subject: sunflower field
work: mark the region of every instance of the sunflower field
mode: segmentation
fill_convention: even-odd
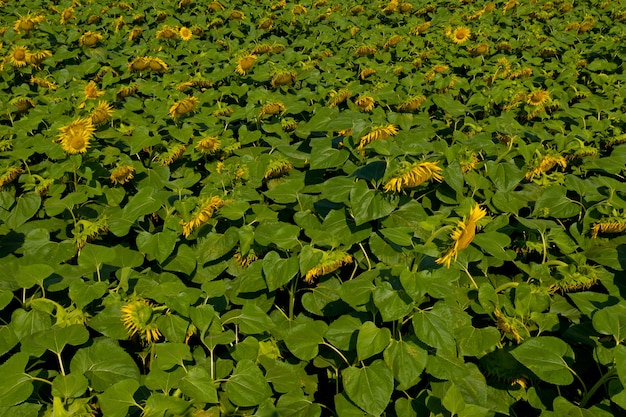
[[[0,417],[166,416],[397,417],[598,416],[626,415],[626,75],[626,6],[618,0],[347,0],[178,0],[174,1],[0,0],[0,385]]]

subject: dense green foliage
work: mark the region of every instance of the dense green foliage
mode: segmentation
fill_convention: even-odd
[[[0,1],[0,319],[0,416],[321,416],[611,416],[626,409],[626,303],[624,299],[626,255],[626,122],[625,109],[626,9],[617,1],[393,1],[383,3],[333,0],[277,1],[88,1]]]

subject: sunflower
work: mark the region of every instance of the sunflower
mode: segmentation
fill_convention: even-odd
[[[360,72],[359,77],[362,81],[363,80],[371,75],[375,74],[376,72],[376,70],[372,68],[365,68]]]
[[[441,174],[442,169],[438,166],[437,162],[424,162],[412,164],[404,162],[399,170],[395,173],[393,177],[388,180],[384,187],[384,191],[387,192],[392,191],[399,192],[403,189],[416,187],[427,181],[434,180],[440,182],[444,179]]]
[[[408,99],[402,103],[396,106],[396,110],[404,112],[412,112],[416,110],[426,101],[426,97],[423,95],[418,95],[420,96],[415,96]]]
[[[150,344],[157,341],[161,337],[161,333],[156,323],[158,316],[158,310],[148,301],[144,299],[139,299],[128,303],[121,308],[121,319],[130,337],[138,334],[142,340]]]
[[[474,238],[476,231],[476,223],[486,215],[486,210],[477,205],[471,209],[468,218],[457,222],[457,227],[451,235],[453,243],[443,256],[437,259],[436,258],[436,263],[445,265],[448,269],[452,259],[456,260],[459,251],[468,247]]]
[[[37,77],[31,76],[30,80],[29,81],[30,83],[38,86],[43,88],[47,88],[51,90],[55,90],[57,87],[54,83],[45,79]]]
[[[260,118],[264,116],[265,115],[275,115],[286,110],[286,108],[283,103],[277,101],[275,102],[271,102],[263,106],[258,116]]]
[[[166,63],[159,58],[149,58],[148,67],[149,65],[150,70],[159,73],[164,73],[168,71],[168,67]]]
[[[84,92],[86,99],[95,99],[105,94],[105,91],[102,91],[97,89],[97,85],[94,81],[90,81],[84,88]]]
[[[390,125],[378,127],[373,129],[367,134],[361,137],[357,149],[361,149],[370,143],[374,141],[381,140],[385,140],[392,136],[396,135],[398,131],[397,127],[392,124],[388,124]]]
[[[27,56],[27,60],[29,64],[33,67],[39,70],[41,62],[45,59],[52,56],[52,53],[48,50],[43,50],[38,52],[33,53],[29,53]]]
[[[176,28],[173,28],[166,24],[167,25],[164,25],[162,29],[157,31],[156,36],[157,39],[168,39],[173,40],[178,38],[179,34]]]
[[[23,46],[16,45],[10,52],[10,60],[12,65],[16,67],[25,67],[28,61],[30,54],[29,50]]]
[[[44,18],[43,16],[38,16],[32,17],[30,14],[25,17],[16,20],[13,28],[17,33],[21,33],[22,30],[28,32],[34,29],[36,25],[40,23]]]
[[[10,104],[16,107],[17,109],[18,110],[14,113],[22,113],[26,112],[32,108],[34,108],[36,104],[33,100],[27,97],[18,97],[10,101]]]
[[[198,104],[198,98],[192,96],[176,102],[169,108],[169,113],[172,118],[176,119],[186,114],[193,112],[197,108]]]
[[[0,175],[0,188],[4,187],[6,185],[16,179],[20,174],[24,172],[24,171],[21,167],[15,166],[8,168],[5,172]]]
[[[220,140],[216,137],[207,137],[202,139],[196,144],[195,149],[199,151],[200,153],[205,154],[211,154],[216,152],[220,147]]]
[[[219,196],[215,196],[203,201],[198,209],[194,213],[189,221],[181,221],[183,228],[183,236],[186,238],[196,229],[206,223],[213,216],[214,212],[223,207],[226,203]]]
[[[333,251],[323,252],[321,259],[316,266],[307,271],[304,278],[305,282],[310,283],[317,277],[329,274],[340,268],[342,266],[353,262],[352,256],[343,251],[335,250]]]
[[[331,108],[335,107],[342,103],[346,100],[352,96],[352,93],[348,90],[344,88],[336,92],[335,91],[331,92],[330,96],[331,102],[330,100],[329,107]]]
[[[143,32],[143,29],[140,27],[134,27],[129,33],[128,41],[133,41],[137,39],[142,36]]]
[[[91,113],[90,115],[92,123],[95,126],[99,125],[107,121],[113,114],[111,105],[106,101],[100,101],[96,107]]]
[[[70,20],[74,18],[74,8],[72,7],[70,7],[66,9],[61,13],[61,18],[60,22],[61,24],[65,24]]]
[[[90,118],[81,118],[83,119],[78,119],[58,129],[62,132],[57,136],[64,151],[70,154],[85,153],[89,146],[89,142],[95,129]]]
[[[192,39],[193,35],[192,31],[186,27],[181,27],[179,31],[180,38],[185,41]]]
[[[540,106],[546,103],[550,98],[549,92],[545,90],[537,90],[527,95],[527,103],[532,106]]]
[[[135,167],[129,165],[121,165],[112,170],[110,175],[110,179],[113,184],[124,184],[128,182],[134,178]]]
[[[245,14],[242,12],[238,10],[233,10],[229,15],[229,19],[234,20],[245,20]]]
[[[102,41],[103,37],[103,36],[98,33],[87,31],[79,38],[79,42],[80,46],[95,47],[98,43]]]
[[[470,37],[471,33],[470,29],[464,26],[459,26],[452,31],[450,35],[451,39],[457,44],[461,44],[467,41]]]
[[[244,75],[248,73],[256,61],[258,56],[254,54],[248,54],[241,57],[237,60],[237,64],[235,72],[241,75]]]
[[[271,84],[273,88],[277,88],[281,86],[288,86],[292,85],[295,81],[297,77],[297,73],[290,71],[279,71],[272,74]]]
[[[622,213],[616,210],[613,215],[602,220],[594,224],[591,229],[591,237],[596,238],[601,233],[622,233],[626,232],[626,216]]]
[[[557,153],[551,153],[537,159],[535,159],[534,167],[526,173],[525,178],[530,181],[535,177],[540,175],[550,170],[558,165],[565,169],[567,165],[567,161],[564,157]]]
[[[169,146],[166,151],[160,154],[157,159],[161,166],[167,166],[171,165],[174,161],[178,160],[184,153],[186,150],[187,145],[180,143],[176,143],[176,144]]]
[[[293,167],[292,163],[286,159],[280,157],[272,160],[269,164],[264,174],[263,178],[267,180],[268,179],[275,178],[280,176],[290,171]]]
[[[108,219],[104,216],[92,221],[84,219],[78,221],[72,233],[74,237],[73,240],[78,250],[83,248],[88,241],[91,241],[101,234],[109,231]]]
[[[366,96],[360,96],[355,100],[355,104],[358,106],[360,111],[368,112],[372,110],[374,107],[375,101],[373,97],[365,95]]]

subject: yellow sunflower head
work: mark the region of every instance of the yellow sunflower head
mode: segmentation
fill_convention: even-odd
[[[193,35],[192,31],[186,27],[181,27],[179,31],[180,38],[185,41],[192,39]]]
[[[99,90],[98,91],[97,85],[94,81],[90,81],[85,87],[84,92],[86,99],[95,99],[101,96],[106,92]]]
[[[253,54],[248,54],[241,57],[237,60],[237,64],[235,72],[241,75],[244,75],[248,73],[256,61],[258,56]]]
[[[548,91],[544,90],[537,90],[527,95],[527,103],[532,106],[539,106],[543,105],[550,99],[550,95]]]
[[[10,60],[12,65],[16,67],[24,67],[28,62],[30,54],[28,49],[23,46],[16,45],[10,52]]]
[[[110,179],[113,184],[125,184],[135,177],[134,176],[135,168],[130,165],[123,165],[116,167],[112,172],[111,170]]]
[[[79,42],[80,46],[95,47],[101,40],[102,42],[103,36],[98,33],[87,31],[80,37]]]
[[[470,29],[464,26],[460,26],[456,28],[451,32],[450,36],[455,43],[460,44],[461,44],[467,41],[470,37],[471,33]]]
[[[99,125],[107,121],[113,114],[111,105],[105,101],[100,101],[96,108],[92,111],[90,115],[91,119],[93,125]]]
[[[148,301],[144,299],[139,299],[128,303],[121,308],[121,319],[130,337],[138,334],[141,340],[150,344],[156,341],[161,337],[161,333],[156,323],[156,319],[159,315],[152,304]]]
[[[90,140],[95,129],[90,118],[84,118],[82,119],[78,119],[58,129],[61,131],[58,137],[60,143],[64,151],[70,154],[85,153],[88,149]]]
[[[196,144],[195,149],[204,154],[210,154],[214,153],[219,150],[220,146],[220,140],[216,137],[207,137],[202,139]]]
[[[198,98],[192,96],[176,102],[169,108],[169,113],[172,118],[176,119],[186,114],[193,112],[197,108],[198,102]]]

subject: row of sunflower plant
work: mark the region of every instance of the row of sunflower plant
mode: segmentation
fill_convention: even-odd
[[[0,319],[0,416],[206,416],[229,415],[288,416],[612,416],[626,409],[626,307],[623,278],[626,261],[626,123],[625,108],[626,7],[610,0],[461,0],[394,0],[373,2],[325,0],[144,1],[32,0],[16,3],[0,0]]]

